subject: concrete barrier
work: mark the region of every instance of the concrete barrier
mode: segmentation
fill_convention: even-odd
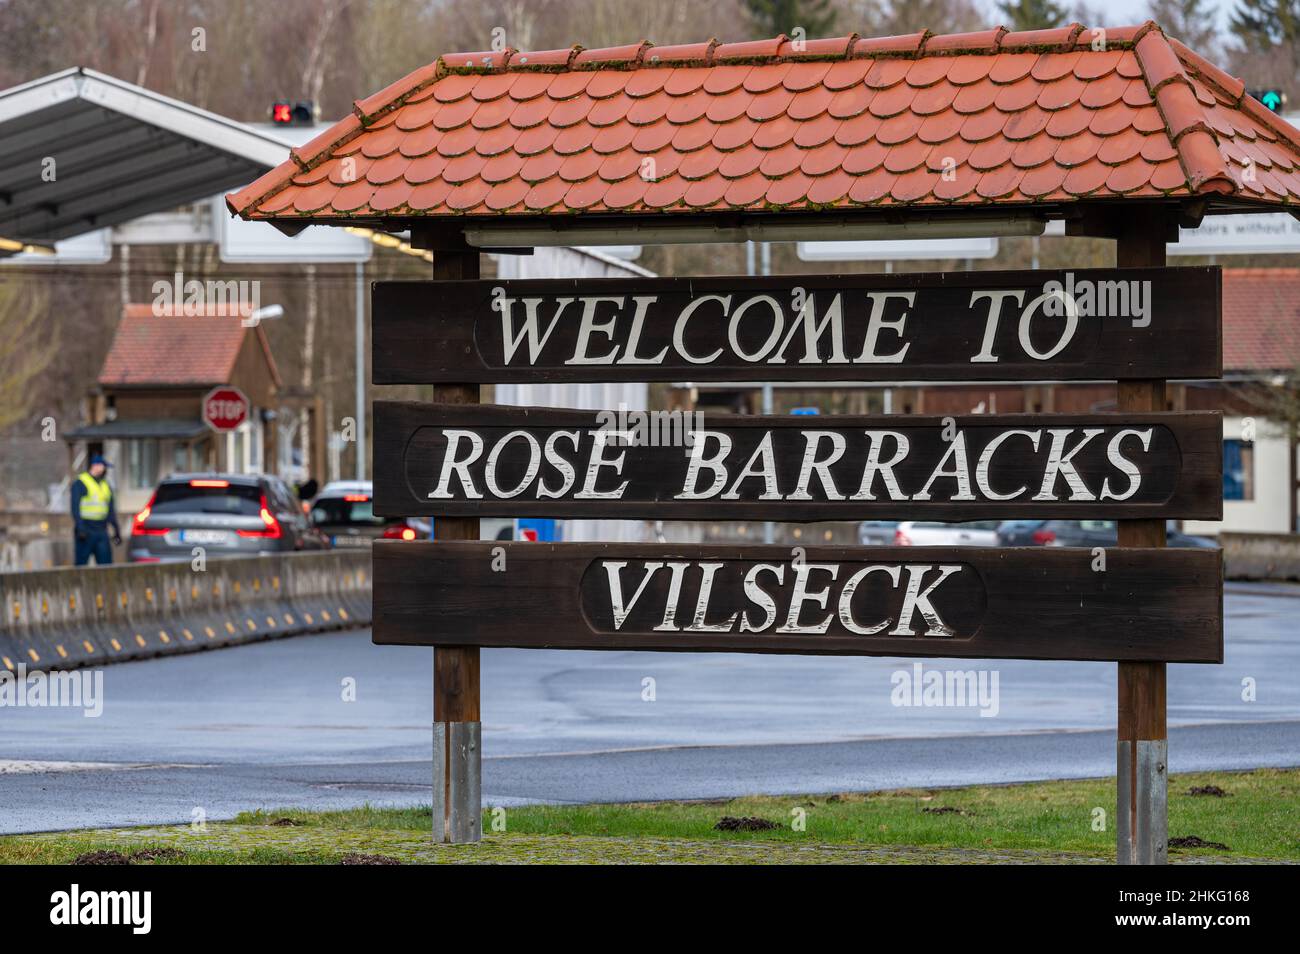
[[[12,671],[19,662],[41,670],[67,669],[256,641],[314,631],[369,625],[371,614],[370,554],[366,552],[328,551],[209,561],[203,571],[194,571],[187,562],[56,569],[0,575],[0,664]]]
[[[1300,580],[1300,534],[1270,533],[1248,533],[1224,531],[1219,534],[1217,539],[1224,552],[1225,578],[1243,580]]]

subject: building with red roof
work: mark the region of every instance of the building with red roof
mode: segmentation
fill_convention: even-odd
[[[213,306],[177,311],[169,307],[135,303],[126,306],[90,398],[86,423],[64,435],[76,460],[77,452],[102,453],[115,465],[114,479],[121,506],[128,509],[144,503],[160,478],[171,472],[198,471],[273,472],[276,459],[274,419],[283,386],[263,328],[244,319],[234,309]],[[235,386],[248,397],[251,407],[248,422],[230,435],[213,433],[202,420],[202,399],[214,386]]]

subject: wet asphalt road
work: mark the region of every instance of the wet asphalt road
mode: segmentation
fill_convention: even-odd
[[[914,660],[776,656],[561,652],[491,650],[483,652],[484,802],[640,800],[719,797],[748,793],[805,793],[1109,775],[1113,773],[1115,664],[1003,661],[986,664],[998,677],[997,713],[982,717],[978,708],[903,707],[891,704],[892,674],[912,671]],[[216,820],[246,809],[428,803],[429,797],[432,650],[376,646],[360,631],[292,639],[106,668],[103,716],[86,719],[79,710],[0,708],[0,832],[189,821],[197,810]],[[1169,667],[1170,770],[1300,765],[1300,602],[1280,587],[1233,588],[1228,597],[1225,665]],[[1255,679],[1257,701],[1242,701],[1242,680]],[[356,701],[344,701],[345,680],[355,680]],[[958,660],[951,667],[969,671],[982,663]],[[924,660],[925,669],[947,667],[945,660]]]

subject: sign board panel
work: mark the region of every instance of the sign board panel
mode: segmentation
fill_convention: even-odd
[[[975,415],[958,418],[917,416],[753,417],[691,415],[680,412],[610,412],[375,401],[375,459],[389,463],[376,471],[375,510],[387,515],[607,517],[700,519],[847,520],[877,517],[955,520],[1006,518],[1220,518],[1222,477],[1221,416],[1218,411],[1124,415]]]
[[[696,380],[896,381],[1172,378],[1215,378],[1221,374],[1221,274],[1217,268],[1192,268],[736,278],[379,282],[373,288],[373,380],[378,384],[471,382],[494,383]]]
[[[497,646],[502,647],[1095,660],[1155,660],[1210,663],[1223,661],[1221,550],[1110,549],[1100,572],[1091,550],[1058,548],[808,548],[801,555],[779,546],[681,546],[646,544],[505,544],[486,542],[380,543],[373,548],[374,642],[380,644]]]

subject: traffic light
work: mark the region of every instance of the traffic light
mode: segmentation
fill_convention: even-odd
[[[1281,90],[1273,88],[1262,88],[1258,89],[1248,89],[1248,94],[1256,99],[1272,112],[1281,114],[1286,104],[1286,95]]]
[[[292,103],[285,101],[277,101],[272,104],[271,113],[271,122],[276,125],[297,126],[309,126],[314,125],[315,119],[314,103],[307,101]]]

